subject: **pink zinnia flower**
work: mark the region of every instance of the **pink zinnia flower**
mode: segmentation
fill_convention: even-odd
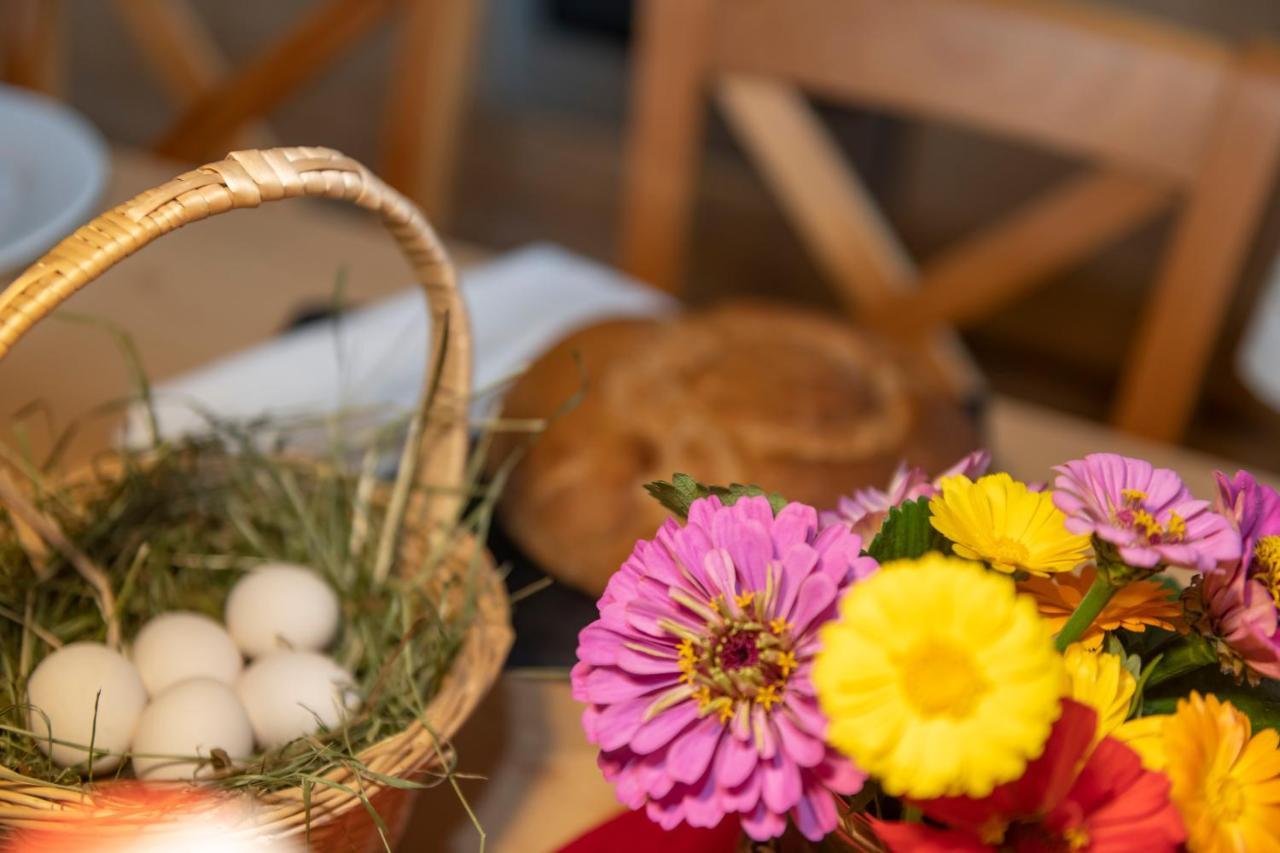
[[[1242,554],[1239,561],[1224,572],[1208,572],[1199,580],[1200,612],[1197,627],[1219,641],[1220,656],[1239,674],[1244,666],[1258,675],[1275,679],[1280,678],[1280,639],[1277,610],[1280,600],[1280,494],[1270,487],[1259,483],[1248,473],[1240,471],[1230,481],[1221,473],[1217,474],[1219,492],[1216,508],[1231,521],[1242,539]]]
[[[1210,510],[1208,502],[1193,498],[1176,473],[1169,469],[1155,468],[1148,462],[1109,453],[1098,453],[1058,466],[1053,501],[1067,516],[1066,527],[1075,534],[1092,533],[1098,539],[1115,547],[1125,565],[1151,570],[1161,565],[1190,567],[1205,571],[1240,557],[1240,537],[1225,518]]]
[[[931,480],[926,472],[918,467],[908,468],[905,461],[899,463],[886,490],[867,488],[858,490],[850,496],[841,496],[835,511],[824,511],[821,515],[821,522],[824,527],[839,523],[845,524],[856,534],[868,541],[876,535],[891,508],[902,503],[939,494],[941,479],[961,473],[973,480],[986,473],[990,465],[991,456],[988,450],[978,450],[969,454]]]
[[[744,830],[759,841],[782,834],[788,815],[807,838],[818,840],[837,826],[836,795],[859,791],[866,775],[825,743],[826,719],[819,710],[810,676],[821,624],[833,618],[841,592],[877,569],[876,561],[860,556],[861,540],[840,525],[819,532],[814,508],[790,503],[775,518],[765,497],[744,498],[728,508],[713,496],[692,503],[685,527],[668,520],[653,541],[642,540],[609,583],[598,605],[600,618],[582,631],[572,678],[574,697],[588,704],[582,720],[589,739],[601,747],[600,767],[626,806],[646,809],[648,816],[667,829],[681,823],[710,828],[728,814],[740,814]]]

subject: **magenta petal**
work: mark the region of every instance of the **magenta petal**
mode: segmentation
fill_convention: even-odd
[[[704,828],[715,827],[723,818],[725,813],[713,778],[708,774],[699,784],[688,789],[681,804],[686,821],[690,826]]]
[[[830,792],[819,784],[810,783],[805,787],[802,795],[791,812],[796,827],[808,840],[816,842],[820,841],[835,828],[838,816],[834,800]]]
[[[707,552],[703,564],[704,574],[708,582],[709,589],[713,597],[720,596],[727,602],[732,602],[739,591],[738,575],[729,552],[723,548],[713,548]]]
[[[649,800],[646,806],[646,815],[654,822],[658,824],[665,830],[670,831],[680,824],[683,814],[679,807],[679,801],[671,802],[664,800]]]
[[[817,530],[818,524],[817,514],[814,508],[803,504],[791,503],[784,507],[773,520],[773,539],[777,553],[784,554],[797,544],[807,544],[813,537]]]
[[[638,651],[622,645],[617,652],[617,666],[627,672],[639,675],[673,674],[679,676],[679,670],[676,655],[673,648],[651,647],[656,654]]]
[[[754,744],[731,736],[721,737],[715,761],[715,774],[721,785],[731,788],[740,785],[751,775],[756,768],[758,760],[758,754]]]
[[[745,780],[738,785],[728,788],[724,788],[724,780],[717,775],[718,779],[722,787],[721,794],[722,802],[726,811],[733,812],[748,812],[756,808],[760,801],[762,785],[762,774],[753,772],[748,774]]]
[[[798,590],[795,605],[786,618],[791,624],[793,634],[800,635],[807,631],[815,620],[831,611],[837,595],[837,586],[826,574],[814,574],[806,578]]]
[[[773,811],[783,813],[793,807],[799,798],[801,791],[800,771],[796,765],[778,753],[771,761],[761,764],[763,775],[762,798],[765,804]]]
[[[829,760],[810,771],[829,789],[843,795],[853,795],[861,790],[867,779],[867,774],[846,758],[831,750]]]
[[[802,767],[812,767],[820,763],[826,755],[826,746],[824,741],[801,730],[792,720],[791,716],[785,712],[774,713],[772,721],[781,744],[783,753],[789,757]]]
[[[752,735],[761,759],[766,760],[772,759],[778,752],[778,739],[768,713],[761,706],[756,705],[752,712]]]
[[[716,719],[714,715],[709,715],[687,730],[671,743],[668,753],[668,771],[675,781],[692,784],[704,775],[722,739],[733,740],[724,736],[724,728]]]
[[[636,753],[646,754],[665,746],[688,725],[698,718],[696,704],[691,701],[683,701],[660,713],[641,725],[631,741],[631,747]]]
[[[611,667],[591,669],[579,682],[583,688],[581,692],[584,700],[597,704],[609,704],[656,692],[678,684],[679,674],[663,675],[633,675]]]
[[[773,544],[764,525],[757,521],[751,520],[740,521],[728,516],[722,515],[717,517],[713,534],[720,546],[728,550],[747,589],[760,590],[765,588],[767,576],[767,565],[774,557]]]
[[[772,812],[763,804],[758,804],[755,809],[743,816],[742,821],[743,830],[752,838],[758,841],[764,841],[781,835],[785,829],[786,825],[785,815]]]
[[[785,710],[792,715],[798,726],[803,730],[816,737],[825,737],[827,721],[815,701],[803,699],[797,696],[789,696],[784,703]]]
[[[775,612],[785,614],[792,610],[800,583],[799,579],[809,576],[818,562],[819,553],[811,546],[802,543],[791,547],[785,552],[776,572],[777,578],[777,596],[774,606]]]
[[[1160,558],[1157,551],[1148,547],[1134,547],[1122,546],[1118,550],[1121,557],[1126,563],[1132,566],[1144,568],[1154,568],[1159,562]]]
[[[615,750],[627,746],[643,722],[643,714],[653,700],[652,696],[646,695],[634,699],[603,706],[596,715],[589,733],[600,746],[603,751]]]
[[[661,599],[649,598],[638,598],[626,604],[625,613],[627,626],[652,638],[663,639],[671,636],[667,630],[659,626],[659,621],[669,619],[691,629],[699,627],[698,623],[682,608],[678,608],[668,599],[664,586]]]
[[[622,636],[600,622],[594,622],[581,631],[578,638],[577,656],[580,662],[597,665],[609,665],[615,663],[618,650],[624,641]]]

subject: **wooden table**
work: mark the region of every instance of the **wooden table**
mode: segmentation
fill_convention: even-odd
[[[106,319],[130,331],[151,377],[164,378],[273,335],[303,303],[324,301],[340,266],[348,268],[351,294],[365,299],[405,287],[409,272],[390,241],[370,219],[311,202],[297,201],[217,218],[165,237],[72,299],[69,308]],[[612,790],[602,780],[578,724],[580,709],[570,697],[565,673],[507,673],[465,728],[457,742],[462,772],[486,776],[460,782],[488,837],[488,850],[533,853],[554,849],[618,810]],[[43,409],[61,418],[128,394],[129,380],[110,337],[90,327],[52,320],[37,328],[0,367],[0,412],[7,421],[21,404],[40,399]],[[989,409],[990,441],[1002,467],[1021,478],[1044,480],[1052,465],[1093,450],[1110,449],[1179,469],[1197,494],[1212,494],[1212,470],[1232,466],[1201,454],[1118,435],[1105,427],[999,397]],[[480,838],[451,789],[444,787],[423,793],[402,850],[477,850]],[[118,152],[104,207],[166,180],[181,170],[129,152]],[[104,416],[81,429],[72,455],[82,458],[108,442],[114,422]],[[35,446],[47,446],[41,416],[28,418]],[[271,280],[271,270],[285,268],[287,259],[295,271],[288,279]],[[480,252],[454,251],[460,265],[479,258]]]

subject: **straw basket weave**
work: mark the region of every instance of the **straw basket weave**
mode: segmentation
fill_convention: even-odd
[[[454,271],[438,239],[417,208],[355,161],[324,148],[295,147],[231,153],[225,160],[200,167],[103,214],[58,244],[0,293],[0,360],[34,324],[85,285],[153,240],[184,225],[231,210],[299,196],[344,200],[377,213],[408,259],[425,294],[441,346],[434,347],[427,375],[435,383],[431,411],[423,431],[419,485],[433,487],[434,497],[424,488],[415,489],[400,545],[406,557],[421,553],[435,533],[451,528],[459,513],[467,450],[466,412],[471,375],[471,336]],[[440,766],[449,740],[495,680],[511,642],[508,603],[490,557],[481,551],[475,619],[452,666],[421,720],[364,750],[359,758],[371,771],[402,779]],[[264,795],[261,827],[276,836],[307,836],[315,850],[365,851],[383,848],[376,828],[360,798],[336,786],[315,786],[306,801],[300,788]],[[50,825],[66,809],[108,808],[108,794],[53,787],[0,766],[0,826],[38,828]],[[406,789],[375,786],[337,767],[326,778],[363,791],[396,838],[408,818],[410,793]],[[463,541],[443,562],[446,578],[472,570],[475,542]]]

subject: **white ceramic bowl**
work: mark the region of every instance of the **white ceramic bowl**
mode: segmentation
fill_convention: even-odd
[[[78,114],[57,102],[15,87],[0,85],[0,285],[93,215],[105,182],[108,165],[107,149],[98,131]]]

